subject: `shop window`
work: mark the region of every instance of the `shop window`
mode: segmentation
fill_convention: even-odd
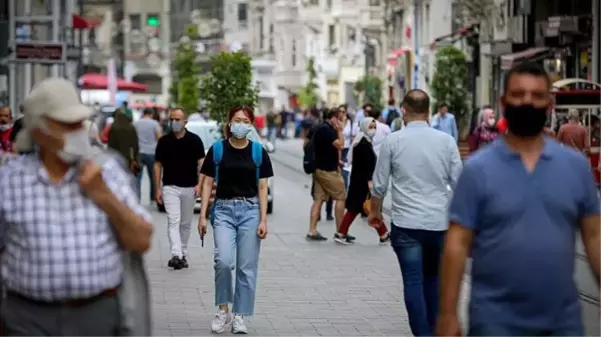
[[[297,53],[296,40],[294,40],[293,39],[292,44],[291,61],[292,67],[296,67],[297,61]]]
[[[260,16],[258,21],[259,37],[259,50],[262,51],[263,51],[264,47],[264,41],[265,37],[264,36],[264,21],[263,16]]]
[[[247,28],[248,20],[248,15],[247,4],[245,3],[239,3],[238,6],[238,17],[239,27],[245,29],[243,28]]]
[[[130,14],[129,17],[130,24],[131,30],[140,30],[141,28],[141,18],[140,14]]]
[[[461,7],[459,3],[455,2],[453,2],[451,8],[451,32],[455,32],[461,28]]]

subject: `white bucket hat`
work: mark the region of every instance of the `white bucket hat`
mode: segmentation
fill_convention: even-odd
[[[22,102],[24,119],[23,128],[19,133],[16,140],[16,146],[18,151],[32,151],[34,144],[31,135],[31,128],[42,126],[44,117],[60,122],[69,123],[73,123],[86,120],[93,115],[93,110],[82,103],[80,99],[79,94],[74,84],[66,79],[57,77],[45,79],[36,85]]]

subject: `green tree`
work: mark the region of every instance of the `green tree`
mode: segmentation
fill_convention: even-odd
[[[449,111],[454,114],[459,124],[460,134],[466,124],[466,117],[469,117],[468,104],[468,93],[466,87],[466,81],[468,74],[468,63],[467,58],[464,52],[453,46],[446,46],[439,49],[436,54],[435,69],[430,88],[432,92],[433,104],[437,105],[441,103],[446,103],[449,107]]]
[[[315,67],[315,61],[313,57],[310,57],[308,60],[306,69],[307,75],[307,81],[306,86],[300,89],[299,96],[299,103],[304,107],[311,107],[315,106],[318,102],[319,98],[316,92],[318,86],[315,82],[317,77],[317,73]]]
[[[184,38],[178,43],[172,63],[172,83],[169,91],[171,103],[183,108],[188,113],[194,113],[199,106],[200,98],[199,88],[200,78],[199,78],[201,70],[197,63],[197,54],[194,40],[196,36],[196,29],[191,25],[187,30]]]
[[[227,120],[227,115],[230,109],[239,106],[249,107],[253,108],[257,105],[258,99],[258,89],[253,83],[252,75],[251,58],[242,52],[222,52],[211,57],[211,64],[209,72],[201,78],[200,87],[200,94],[205,103],[205,109],[209,111],[211,118],[222,124]]]
[[[381,79],[377,76],[373,75],[366,75],[354,84],[354,90],[357,96],[361,93],[363,93],[362,104],[370,104],[377,110],[383,110],[383,94],[382,89],[383,83]]]

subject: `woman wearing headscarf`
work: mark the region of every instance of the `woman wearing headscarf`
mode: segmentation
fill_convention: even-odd
[[[137,175],[140,167],[139,158],[139,147],[137,134],[131,120],[122,110],[118,110],[115,114],[114,121],[110,128],[108,136],[108,147],[114,150],[120,154],[126,159],[128,166],[133,174]]]
[[[354,239],[348,236],[348,231],[352,223],[358,214],[362,214],[364,202],[369,198],[369,192],[371,188],[372,178],[376,163],[376,155],[373,149],[372,140],[376,131],[376,122],[374,118],[370,117],[365,117],[359,124],[360,131],[355,138],[352,144],[349,153],[349,161],[352,165],[350,180],[346,202],[346,212],[342,220],[339,230],[334,239],[337,243],[346,244],[353,243]],[[387,241],[389,236],[386,226],[382,224],[376,228],[380,238],[380,242],[383,243]]]
[[[482,111],[482,116],[481,116],[479,125],[475,129],[473,133],[470,138],[470,152],[474,152],[487,144],[493,141],[498,137],[499,133],[496,124],[497,124],[496,117],[494,111],[491,107],[484,107]]]

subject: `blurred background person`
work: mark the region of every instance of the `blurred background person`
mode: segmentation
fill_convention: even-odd
[[[114,121],[110,127],[108,135],[108,147],[114,150],[118,153],[125,159],[132,174],[137,175],[139,172],[141,166],[139,160],[139,147],[137,134],[131,120],[126,113],[127,110],[119,109],[115,114]]]

